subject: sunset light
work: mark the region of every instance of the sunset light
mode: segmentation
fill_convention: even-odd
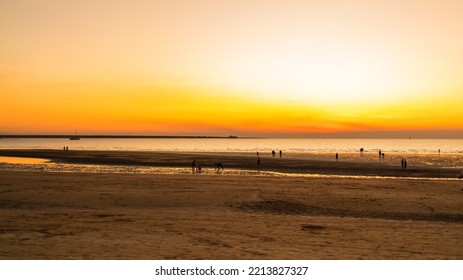
[[[2,0],[0,4],[0,33],[2,40],[0,47],[0,90],[2,98],[0,134],[69,133],[77,128],[82,133],[120,134],[187,135],[302,136],[317,133],[430,130],[430,137],[439,136],[438,130],[461,130],[463,91],[463,22],[461,1],[160,1],[138,1],[134,4],[124,1],[52,1]]]
[[[217,279],[341,279],[345,280],[396,279],[455,279],[461,274],[463,250],[463,0],[0,0],[0,268],[2,279],[91,279]]]

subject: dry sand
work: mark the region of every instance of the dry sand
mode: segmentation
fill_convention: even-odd
[[[206,175],[91,174],[0,171],[0,259],[463,259],[463,228],[463,181],[451,181],[365,178],[361,179]]]

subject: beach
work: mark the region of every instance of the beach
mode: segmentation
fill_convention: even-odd
[[[459,180],[416,179],[415,174],[424,174],[421,169],[409,178],[368,176],[353,178],[338,176],[306,177],[297,175],[291,176],[237,175],[224,173],[148,174],[6,171],[0,171],[0,259],[463,259],[461,236],[463,229],[463,182]],[[89,163],[90,159],[98,163],[137,164],[144,160],[146,164],[170,166],[178,164],[191,169],[190,156],[204,162],[213,162],[218,155],[204,154],[140,153],[88,152],[73,152],[66,155],[67,159],[52,156],[51,151],[1,151],[1,155],[53,158],[57,161],[75,161]],[[219,155],[227,167],[256,160],[249,155]],[[353,168],[361,162],[338,169],[345,173],[350,167],[353,175],[363,168]],[[304,162],[308,165],[329,166],[337,162],[315,163]],[[441,176],[443,172],[432,169],[432,177]],[[285,171],[277,166],[282,160],[267,169]],[[300,158],[286,164],[296,166]]]
[[[49,160],[58,167],[50,169],[56,171],[75,171],[80,169],[66,167],[64,164],[70,164],[74,166],[85,165],[91,168],[81,169],[92,173],[92,169],[100,172],[103,168],[109,172],[118,172],[120,166],[127,172],[136,171],[137,167],[173,169],[177,172],[190,173],[193,160],[203,166],[203,172],[214,174],[214,163],[222,162],[227,175],[232,171],[240,171],[245,174],[258,172],[280,176],[293,175],[363,176],[368,176],[402,178],[427,178],[454,179],[461,175],[461,167],[457,168],[441,167],[438,163],[447,161],[456,162],[459,166],[462,158],[459,154],[440,156],[425,154],[388,154],[386,159],[378,159],[377,153],[341,153],[340,159],[336,161],[334,153],[284,153],[281,159],[277,154],[274,158],[269,152],[261,152],[258,157],[256,153],[232,152],[227,153],[219,152],[164,152],[142,151],[115,151],[93,150],[73,150],[65,151],[57,149],[0,149],[0,156],[27,158],[39,158]],[[406,170],[401,168],[401,160],[405,155],[410,162]],[[425,165],[429,161],[434,161],[436,165]],[[257,164],[257,158],[260,158],[260,164]],[[49,170],[50,166],[45,166],[45,170]],[[58,169],[63,164],[63,170]]]

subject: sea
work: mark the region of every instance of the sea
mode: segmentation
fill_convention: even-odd
[[[292,158],[307,158],[323,160],[334,160],[336,152],[339,156],[339,160],[354,161],[378,161],[379,150],[386,155],[381,159],[385,164],[398,165],[403,157],[408,160],[409,166],[424,166],[463,169],[463,139],[329,139],[271,138],[82,138],[78,140],[70,140],[66,138],[2,138],[0,142],[0,149],[61,149],[66,146],[71,150],[137,151],[175,152],[194,153],[226,153],[255,154],[259,152],[261,157],[270,156],[272,149],[278,154],[280,149],[285,157]],[[188,172],[188,168],[184,170],[170,169],[161,169],[153,167],[116,167],[79,165],[53,164],[42,161],[0,157],[0,170],[9,170],[13,169],[24,170],[74,171],[91,172],[166,173],[179,173]],[[359,151],[363,148],[363,152]]]
[[[396,153],[436,154],[439,150],[443,153],[452,154],[463,154],[463,139],[321,139],[267,138],[140,138],[81,138],[81,140],[71,140],[64,138],[5,138],[0,140],[0,149],[58,149],[66,146],[74,150],[107,150],[130,151],[154,151],[177,152],[250,152],[274,150],[281,150],[291,153],[321,153],[356,152],[363,148],[365,152],[374,152],[381,150],[385,152]]]

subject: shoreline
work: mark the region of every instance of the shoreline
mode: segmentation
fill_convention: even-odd
[[[460,177],[452,178],[417,177],[382,176],[376,175],[340,175],[328,174],[306,173],[285,173],[273,171],[248,170],[242,169],[228,169],[224,171],[216,171],[211,168],[205,169],[201,172],[192,172],[191,168],[179,167],[151,167],[119,165],[80,164],[73,164],[57,165],[45,159],[31,158],[31,160],[40,160],[40,163],[28,163],[24,164],[18,163],[4,163],[0,162],[0,172],[29,172],[52,173],[69,173],[85,175],[86,174],[112,174],[119,175],[123,174],[158,175],[174,176],[179,175],[208,176],[212,176],[217,178],[225,176],[258,177],[267,178],[271,177],[304,178],[346,179],[367,180],[373,179],[378,180],[400,180],[423,181],[461,181]],[[2,167],[2,163],[9,167]]]
[[[344,176],[389,177],[399,178],[458,179],[462,171],[458,168],[446,168],[435,166],[411,166],[405,170],[398,165],[393,165],[389,162],[366,160],[362,161],[325,159],[310,158],[309,156],[303,157],[296,155],[286,156],[282,158],[265,155],[260,157],[260,165],[258,165],[256,155],[251,153],[179,152],[126,151],[96,151],[74,150],[69,151],[55,150],[4,149],[0,151],[0,156],[35,158],[47,159],[55,163],[96,165],[113,166],[173,168],[191,168],[193,159],[202,164],[203,168],[213,171],[215,162],[221,162],[226,170],[241,170],[253,172],[259,171],[286,174],[293,176],[301,175]]]

